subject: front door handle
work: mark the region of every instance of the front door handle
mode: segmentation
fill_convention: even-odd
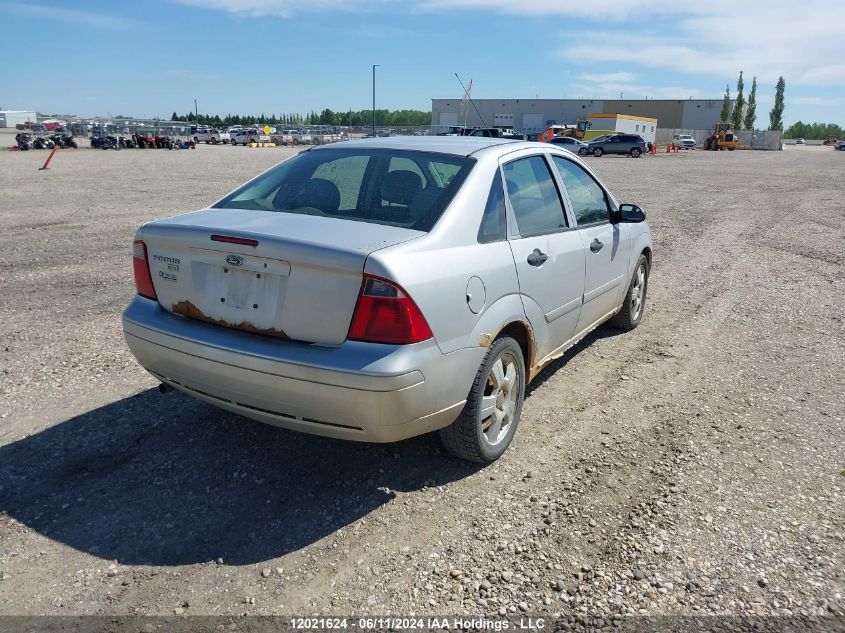
[[[603,243],[597,238],[596,237],[590,245],[590,249],[593,253],[597,253],[602,249],[603,245]]]
[[[532,266],[539,267],[548,259],[548,255],[539,250],[535,248],[533,252],[528,255],[527,259],[527,263]]]

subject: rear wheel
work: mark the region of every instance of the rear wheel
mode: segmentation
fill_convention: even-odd
[[[628,331],[632,330],[638,326],[642,318],[645,305],[649,271],[648,260],[645,255],[641,254],[638,261],[625,298],[622,309],[611,321],[612,325],[621,330]]]
[[[441,429],[440,436],[445,448],[451,453],[465,460],[483,463],[491,463],[500,457],[509,446],[517,428],[524,398],[525,382],[525,364],[521,348],[514,338],[505,336],[495,340],[489,349],[476,375],[465,405],[459,417],[448,427]]]
[[[602,148],[598,147],[597,147],[592,150],[592,152],[593,156],[597,157],[601,157],[604,153]]]
[[[640,157],[642,153],[640,149],[636,147],[632,149],[630,153],[631,157],[636,158]]]

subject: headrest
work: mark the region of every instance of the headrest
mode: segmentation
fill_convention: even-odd
[[[305,207],[312,207],[324,212],[333,214],[338,211],[340,204],[340,193],[336,185],[330,181],[324,179],[312,178],[303,183],[288,205],[288,209],[293,209]]]
[[[420,176],[413,171],[405,170],[397,170],[387,174],[382,184],[382,198],[389,203],[409,206],[422,189],[423,185]]]

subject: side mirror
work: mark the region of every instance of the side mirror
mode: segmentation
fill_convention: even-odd
[[[621,204],[618,211],[614,214],[616,222],[629,223],[639,223],[645,221],[646,216],[643,210],[635,204]]]

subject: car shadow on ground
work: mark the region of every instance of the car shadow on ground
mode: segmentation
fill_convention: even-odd
[[[223,559],[226,564],[244,565],[269,560],[309,545],[349,525],[389,501],[397,491],[409,492],[461,479],[478,471],[482,466],[455,459],[442,450],[436,433],[393,444],[359,444],[295,433],[242,418],[176,392],[163,395],[151,389],[78,416],[0,448],[0,511],[48,538],[102,558],[129,565],[184,565]],[[614,329],[601,327],[543,370],[527,390],[527,398],[570,359],[598,339],[619,334]]]
[[[387,445],[352,443],[294,433],[242,418],[178,393],[161,394],[154,388],[76,417],[0,448],[0,511],[46,537],[102,558],[135,565],[183,565],[223,559],[226,564],[244,565],[272,559],[303,547],[347,526],[389,501],[397,491],[412,491],[466,477],[480,468],[452,458],[440,449],[436,434]]]

